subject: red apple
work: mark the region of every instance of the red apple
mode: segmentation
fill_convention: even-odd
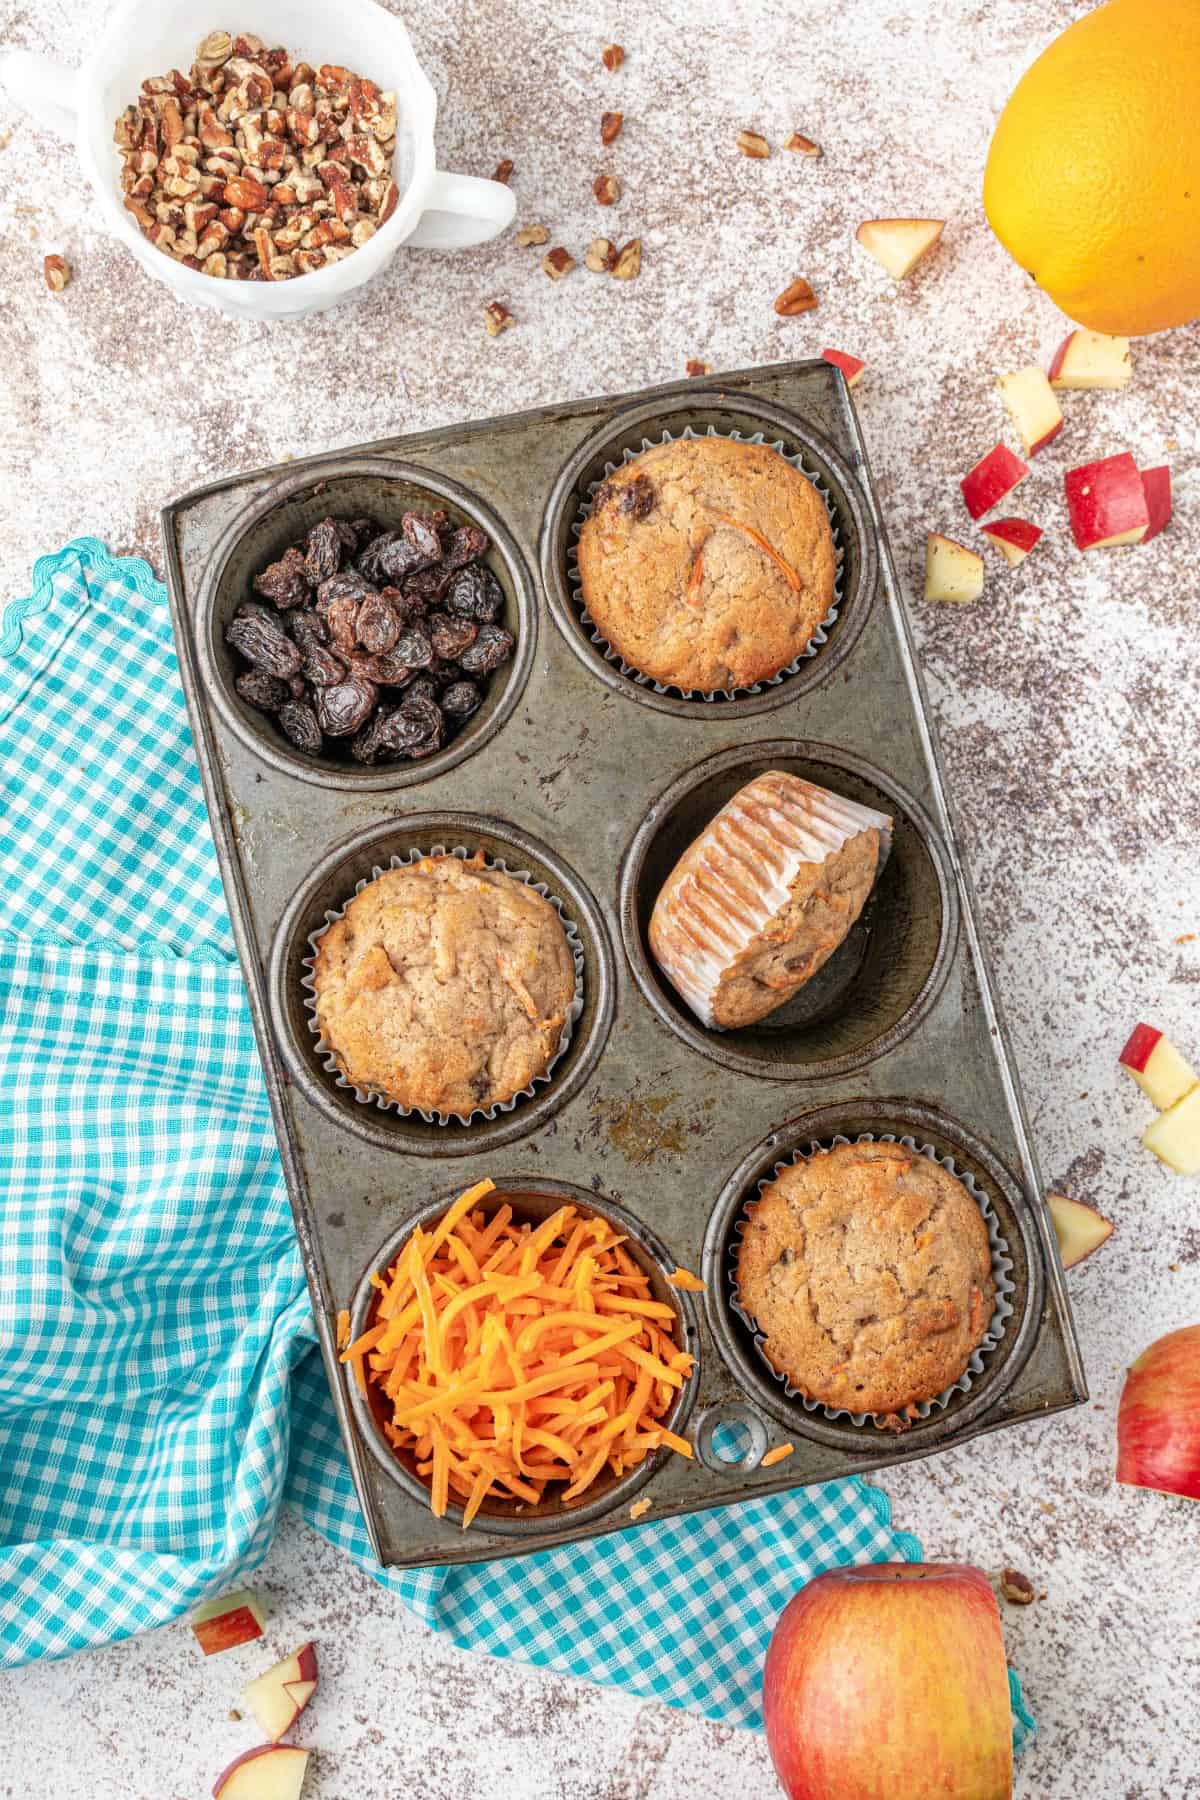
[[[1170,1107],[1197,1085],[1198,1077],[1174,1044],[1156,1027],[1140,1022],[1135,1027],[1119,1056],[1119,1063],[1130,1072],[1141,1089],[1160,1111]]]
[[[1029,474],[1028,466],[1003,444],[997,444],[962,480],[961,485],[963,496],[972,519],[977,519],[989,511]]]
[[[1149,515],[1141,475],[1131,454],[1122,453],[1067,471],[1064,478],[1069,518],[1076,545],[1081,551],[1142,541],[1149,526]]]
[[[944,220],[920,219],[881,219],[865,221],[856,231],[856,240],[897,280],[905,278],[939,239],[945,224]]]
[[[997,1603],[988,1578],[978,1569],[960,1564],[889,1564],[835,1568],[813,1579],[792,1598],[775,1627],[764,1668],[763,1707],[768,1745],[787,1800],[1007,1800],[1012,1791],[1011,1715],[1005,1650]]]
[[[1173,1331],[1157,1340],[1129,1368],[1119,1406],[1117,1481],[1200,1500],[1200,1324]]]
[[[1142,1134],[1141,1143],[1176,1173],[1184,1175],[1200,1174],[1200,1086],[1195,1086],[1161,1113]]]
[[[977,600],[984,589],[984,560],[975,552],[939,534],[927,532],[926,571],[924,594],[926,600],[967,602]]]
[[[1159,534],[1172,518],[1171,470],[1167,464],[1153,468],[1141,471],[1142,482],[1149,516],[1149,527],[1141,541],[1146,543]]]
[[[851,354],[836,349],[826,348],[820,352],[821,358],[841,370],[846,378],[847,386],[853,388],[860,379],[866,366],[864,362]]]
[[[1044,534],[1041,528],[1024,519],[1017,517],[1006,517],[981,526],[982,533],[994,543],[1011,566],[1019,564]]]
[[[238,1590],[203,1603],[191,1617],[191,1626],[204,1655],[213,1655],[261,1637],[264,1630],[264,1615],[256,1597],[250,1590]]]
[[[1128,338],[1107,336],[1090,330],[1081,329],[1071,332],[1058,348],[1051,363],[1049,378],[1052,387],[1062,389],[1121,389],[1130,383],[1132,371]]]
[[[294,1746],[268,1744],[251,1748],[233,1761],[217,1779],[212,1791],[215,1800],[299,1800],[310,1752]]]
[[[1026,455],[1034,455],[1053,440],[1063,429],[1063,415],[1045,374],[1040,368],[1031,365],[1000,378],[998,383],[1004,403],[1021,437]]]
[[[1064,1270],[1070,1269],[1091,1254],[1112,1236],[1114,1225],[1088,1204],[1054,1192],[1048,1192],[1047,1202],[1054,1226]]]
[[[246,1685],[242,1691],[242,1698],[265,1734],[276,1742],[285,1735],[308,1702],[316,1688],[318,1676],[315,1646],[310,1642]]]

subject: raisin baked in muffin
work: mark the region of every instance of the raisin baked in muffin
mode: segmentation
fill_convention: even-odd
[[[602,483],[580,535],[578,558],[584,604],[605,641],[634,669],[664,685],[707,694],[744,688],[776,675],[804,651],[833,603],[836,562],[834,540],[823,499],[805,475],[769,446],[716,437],[675,440],[652,447],[622,466]]]

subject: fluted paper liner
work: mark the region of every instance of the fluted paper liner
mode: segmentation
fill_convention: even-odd
[[[499,857],[483,856],[484,864],[532,887],[555,909],[564,930],[575,966],[575,994],[567,1010],[559,1043],[545,1070],[508,1100],[472,1110],[469,1114],[439,1112],[407,1107],[375,1089],[361,1089],[345,1075],[331,1046],[325,1040],[318,1021],[314,966],[320,940],[331,925],[344,916],[345,907],[326,911],[323,924],[307,937],[311,953],[302,960],[304,999],[308,1025],[325,1067],[340,1088],[352,1093],[357,1101],[405,1116],[418,1116],[427,1123],[448,1124],[453,1122],[467,1124],[478,1117],[493,1121],[498,1114],[512,1111],[521,1099],[532,1097],[538,1086],[547,1084],[570,1043],[573,1029],[583,1010],[584,949],[577,928],[567,915],[562,901],[543,882],[536,880],[530,872],[511,867]],[[357,882],[351,900],[388,870],[400,868],[430,858],[449,855],[467,862],[476,854],[461,846],[438,845],[393,855],[385,865],[374,865],[370,875]]]
[[[779,1161],[756,1185],[759,1196],[787,1167],[833,1146],[873,1142],[898,1143],[940,1165],[962,1183],[981,1210],[988,1231],[995,1296],[993,1312],[986,1332],[972,1353],[962,1374],[938,1395],[915,1404],[913,1411],[924,1421],[935,1408],[943,1410],[956,1392],[967,1392],[984,1369],[986,1358],[1000,1343],[1013,1310],[1012,1256],[989,1198],[971,1174],[960,1169],[951,1157],[907,1135],[860,1133],[852,1140],[838,1133],[826,1142],[811,1142],[807,1148]],[[732,1230],[725,1271],[732,1309],[750,1330],[764,1369],[792,1400],[800,1402],[807,1412],[819,1412],[831,1420],[847,1419],[858,1428],[869,1423],[879,1429],[896,1429],[893,1415],[882,1416],[831,1407],[804,1394],[774,1367],[764,1352],[765,1337],[752,1314],[739,1301],[736,1272],[737,1247],[747,1220],[745,1207]]]
[[[594,644],[623,675],[654,692],[707,703],[758,694],[797,673],[804,661],[817,654],[828,640],[828,633],[837,618],[842,598],[844,553],[839,535],[837,515],[830,494],[818,477],[805,466],[801,452],[787,452],[783,440],[768,440],[762,431],[749,435],[730,429],[719,431],[711,424],[703,434],[688,427],[677,434],[664,429],[656,439],[643,437],[638,448],[624,448],[620,463],[628,463],[650,448],[682,438],[721,437],[750,444],[768,445],[801,473],[819,493],[828,514],[835,547],[834,599],[831,606],[802,652],[774,675],[748,687],[710,692],[660,683],[631,666],[605,639],[585,606],[578,563],[578,543],[583,524],[592,509],[597,491],[621,464],[607,462],[602,476],[588,485],[587,498],[571,524],[567,554],[567,573],[571,597]]]

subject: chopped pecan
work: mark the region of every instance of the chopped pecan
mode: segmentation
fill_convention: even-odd
[[[712,365],[704,361],[693,359],[689,359],[686,364],[685,371],[687,377],[704,377],[712,373]]]
[[[1010,1603],[1016,1605],[1027,1605],[1033,1602],[1035,1595],[1034,1585],[1028,1577],[1014,1569],[1006,1568],[1001,1571],[999,1583],[1001,1594]]]
[[[516,235],[516,244],[521,247],[541,246],[549,242],[549,233],[546,227],[540,224],[532,224],[519,229]]]
[[[253,176],[239,175],[228,182],[224,187],[223,196],[227,206],[238,208],[245,212],[257,211],[267,204],[268,194],[266,186]]]
[[[505,158],[496,167],[491,179],[502,184],[507,184],[514,172],[514,164],[511,159]]]
[[[550,250],[542,260],[541,268],[551,279],[559,280],[566,276],[576,265],[575,260],[564,247],[559,246]]]
[[[603,237],[598,237],[590,242],[584,258],[585,266],[592,272],[603,274],[612,272],[617,260],[617,250],[611,241]]]
[[[803,278],[796,278],[774,301],[774,311],[782,317],[792,317],[814,309],[818,306],[817,296],[808,281]]]
[[[625,59],[625,53],[622,46],[614,43],[605,47],[602,52],[601,59],[605,68],[611,72],[619,68]]]
[[[783,147],[787,150],[819,158],[822,154],[821,146],[798,132],[793,132],[786,141]]]
[[[44,278],[49,289],[54,293],[62,292],[71,280],[72,270],[69,264],[60,254],[50,254],[45,257],[43,263]]]
[[[619,134],[623,124],[623,113],[614,111],[606,111],[601,114],[600,137],[602,145],[607,146],[611,145]]]
[[[493,337],[498,336],[514,323],[514,317],[505,305],[498,300],[492,300],[484,309],[485,324],[488,334]]]
[[[603,206],[612,206],[620,197],[621,191],[619,183],[615,177],[610,174],[601,174],[594,179],[593,186],[593,193],[598,203]]]
[[[748,129],[742,129],[737,136],[737,146],[743,154],[753,159],[764,159],[770,156],[770,147],[766,138],[759,133]]]
[[[641,238],[635,238],[627,243],[618,253],[612,271],[614,278],[622,280],[632,280],[640,274],[641,262]]]

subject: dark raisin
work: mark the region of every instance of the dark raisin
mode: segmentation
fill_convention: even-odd
[[[417,726],[420,735],[417,743],[407,747],[407,754],[414,760],[431,754],[442,747],[446,740],[446,721],[441,708],[436,702],[425,698],[406,695],[398,710],[400,716],[407,725]]]
[[[410,666],[393,650],[376,654],[361,654],[351,658],[348,672],[353,677],[368,680],[380,686],[398,687],[408,680],[412,672]]]
[[[323,609],[331,646],[345,657],[354,655],[358,647],[357,625],[361,602],[348,595],[332,601]]]
[[[253,602],[243,602],[226,631],[226,641],[255,667],[286,679],[300,668],[301,652],[285,632],[276,615],[263,606]]]
[[[438,612],[429,615],[426,625],[435,653],[438,657],[448,661],[457,659],[476,639],[480,627],[471,620]]]
[[[467,675],[474,676],[489,674],[511,657],[515,641],[511,633],[502,627],[486,622],[480,628],[476,640],[459,658],[460,665]]]
[[[488,535],[477,525],[471,524],[457,528],[451,535],[442,556],[443,564],[451,570],[456,570],[482,556],[490,546]]]
[[[644,473],[640,473],[617,488],[616,506],[619,513],[637,520],[646,518],[658,502],[655,486]]]
[[[405,701],[427,700],[434,703],[438,701],[439,690],[436,682],[432,676],[422,674],[411,680],[405,689]]]
[[[348,569],[337,573],[321,583],[317,591],[317,607],[324,610],[336,599],[350,597],[360,601],[377,591],[357,570]]]
[[[302,673],[298,672],[290,677],[288,681],[289,692],[293,700],[307,702],[308,698],[308,686]]]
[[[352,735],[363,725],[377,701],[377,691],[373,683],[351,678],[320,689],[314,695],[317,718],[323,731],[330,736],[337,737]]]
[[[359,643],[370,653],[382,653],[392,649],[401,633],[402,622],[395,609],[383,594],[377,594],[362,601],[358,609],[357,634]]]
[[[355,539],[354,549],[362,548],[373,538],[379,535],[381,528],[375,520],[366,516],[362,516],[350,521],[344,522],[349,530],[353,532]]]
[[[240,697],[252,706],[267,712],[274,712],[287,702],[290,696],[289,685],[286,681],[262,669],[253,669],[239,674],[235,680],[235,688]]]
[[[405,581],[405,595],[423,611],[427,601],[435,603],[441,600],[453,580],[453,572],[440,564],[420,570]]]
[[[482,698],[479,688],[470,680],[459,680],[447,687],[440,696],[440,705],[447,718],[454,720],[463,720],[470,716],[478,707]]]
[[[481,623],[494,621],[504,607],[504,596],[498,582],[488,569],[475,564],[458,571],[453,577],[446,596],[445,609],[449,613]]]
[[[302,551],[294,545],[277,561],[267,566],[252,582],[254,590],[269,600],[281,611],[304,603],[308,597],[308,588],[305,579],[305,559]]]
[[[320,645],[313,644],[306,654],[303,665],[303,674],[312,687],[319,688],[330,686],[341,682],[346,678],[347,668],[342,658]]]
[[[388,601],[399,621],[401,629],[422,617],[424,613],[424,603],[414,597],[409,597],[399,587],[387,586],[380,590],[380,596]]]
[[[357,548],[359,540],[357,531],[351,521],[339,519],[334,522],[340,543],[345,553],[352,554]]]
[[[393,653],[413,669],[423,669],[428,667],[433,659],[434,653],[432,643],[428,634],[422,627],[414,625],[405,630],[394,645]]]
[[[307,608],[293,612],[288,625],[292,636],[303,652],[307,653],[311,648],[325,646],[328,642],[328,632],[325,618],[314,608]]]
[[[291,701],[279,711],[279,723],[288,739],[299,748],[315,753],[322,749],[322,734],[316,714],[310,705],[299,701]]]
[[[373,762],[383,745],[387,728],[394,709],[381,708],[360,728],[350,744],[350,752],[353,759],[364,764]]]
[[[337,523],[334,519],[327,517],[310,530],[306,543],[305,567],[309,584],[315,589],[339,571],[343,552],[343,546]]]
[[[439,695],[442,690],[462,678],[462,670],[458,662],[436,658],[427,671],[428,676],[433,682]]]
[[[442,548],[437,526],[437,518],[410,511],[404,514],[401,521],[404,537],[426,562],[436,562],[441,560]]]
[[[426,566],[440,554],[440,550],[431,557],[422,552],[403,533],[389,532],[372,542],[360,556],[358,562],[358,570],[372,582],[399,585],[412,573]]]

